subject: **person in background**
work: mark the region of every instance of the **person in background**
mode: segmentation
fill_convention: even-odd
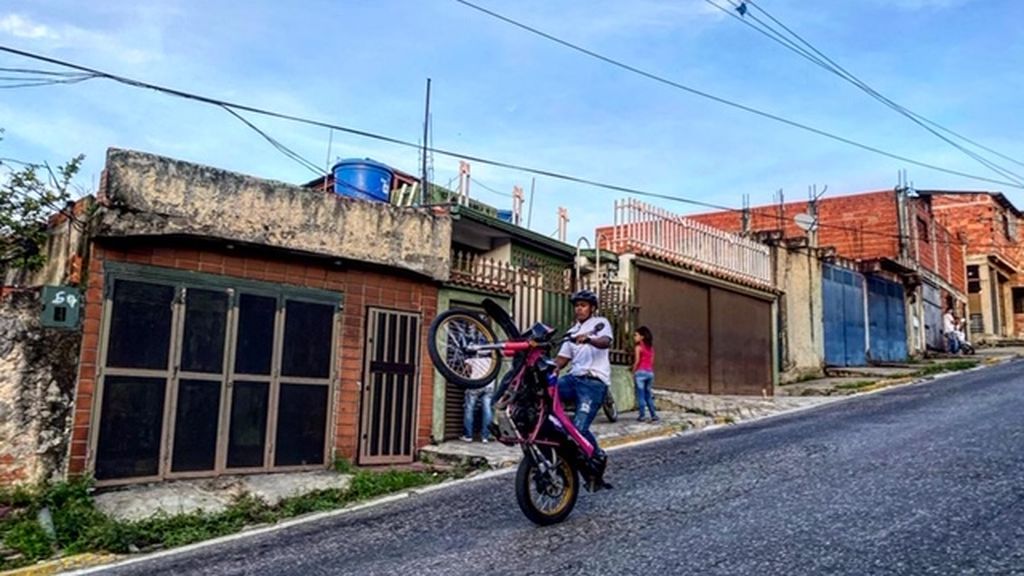
[[[493,381],[482,388],[476,389],[466,389],[464,399],[464,434],[460,440],[467,442],[473,442],[476,407],[478,403],[482,401],[481,410],[483,420],[480,427],[481,443],[488,443],[490,439],[490,428],[493,418],[493,411],[492,407],[495,384]],[[478,377],[477,373],[486,371],[489,360],[473,358],[466,361],[474,372],[473,376]]]
[[[951,354],[957,354],[959,351],[959,339],[956,333],[957,320],[952,307],[948,307],[943,317],[943,333],[947,342],[947,351]]]
[[[654,372],[653,367],[654,358],[653,335],[649,328],[641,325],[634,333],[634,362],[632,368],[634,378],[637,404],[639,412],[638,421],[646,421],[645,410],[650,413],[650,422],[656,422],[660,420],[655,410],[653,395]]]
[[[486,443],[490,442],[490,426],[493,419],[492,403],[495,384],[492,382],[483,388],[465,391],[464,412],[464,434],[461,440],[472,443],[475,423],[475,415],[477,404],[481,403],[482,422],[480,428],[481,442]]]

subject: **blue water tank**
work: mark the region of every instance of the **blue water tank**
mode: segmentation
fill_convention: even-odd
[[[512,223],[514,214],[512,210],[502,210],[498,209],[497,212],[497,218],[506,222]]]
[[[388,202],[390,198],[390,194],[393,172],[391,168],[384,164],[368,159],[347,159],[337,162],[332,168],[335,193],[340,195],[364,200]]]

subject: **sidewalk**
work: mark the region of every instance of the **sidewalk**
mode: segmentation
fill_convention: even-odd
[[[668,391],[655,391],[656,404],[661,422],[637,422],[637,411],[620,413],[617,422],[609,422],[602,412],[590,427],[604,449],[650,438],[669,436],[683,431],[700,429],[716,424],[727,424],[835,401],[837,398],[819,397],[773,397],[715,396],[679,393]],[[522,456],[521,448],[502,445],[494,441],[485,444],[478,441],[468,443],[461,440],[453,440],[422,448],[420,458],[424,460],[488,468],[501,468],[516,465]]]
[[[975,362],[981,366],[998,364],[1016,359],[1024,356],[1024,347],[987,347],[978,349],[975,355],[939,356],[916,362],[883,366],[851,367],[832,368],[826,369],[827,377],[782,385],[776,391],[777,396],[801,397],[816,396],[844,396],[925,379],[946,371],[945,368],[953,368],[957,371],[963,370],[964,363]]]

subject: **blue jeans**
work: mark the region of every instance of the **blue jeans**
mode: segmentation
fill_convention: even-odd
[[[636,397],[639,411],[639,418],[644,418],[646,407],[652,419],[657,419],[653,396],[653,390],[654,374],[650,371],[638,371],[634,373]]]
[[[468,392],[465,394],[464,413],[464,436],[471,438],[473,437],[475,414],[477,402],[482,400],[482,412],[483,420],[480,431],[481,439],[489,440],[490,436],[489,428],[493,418],[492,404],[493,392],[489,390],[479,392]]]
[[[589,428],[605,400],[608,388],[601,380],[595,378],[566,375],[559,379],[558,390],[561,400],[575,403],[575,413],[573,419],[573,426],[598,450],[597,438],[590,432]]]
[[[958,337],[955,332],[947,333],[947,338],[949,353],[953,354],[957,354],[960,349],[960,342]]]

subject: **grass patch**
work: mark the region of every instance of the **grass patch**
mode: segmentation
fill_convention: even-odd
[[[861,381],[846,383],[842,383],[835,386],[836,389],[843,390],[858,390],[866,388],[875,385],[877,381],[871,380],[864,380],[866,381]]]
[[[286,499],[273,506],[251,495],[242,495],[224,510],[217,513],[164,514],[138,521],[115,520],[96,509],[93,502],[91,481],[81,479],[33,488],[0,492],[0,508],[10,509],[0,520],[0,571],[21,567],[53,556],[87,552],[125,553],[175,547],[238,532],[249,526],[273,523],[304,514],[341,508],[349,504],[416,487],[438,483],[456,474],[390,469],[385,471],[355,470],[349,488],[321,490]],[[50,536],[37,519],[40,510],[47,508],[52,516],[54,536]]]
[[[938,363],[927,366],[918,371],[915,376],[928,376],[935,375],[940,373],[961,371],[974,368],[979,365],[979,361],[975,360],[956,360],[954,361]]]

